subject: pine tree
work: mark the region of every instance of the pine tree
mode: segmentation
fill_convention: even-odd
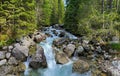
[[[61,24],[63,23],[64,15],[65,11],[64,7],[65,9],[63,0],[58,0],[58,19],[59,19],[58,23]]]
[[[68,0],[67,4],[68,2],[66,9],[65,17],[64,26],[67,30],[75,34],[82,34],[87,33],[87,29],[86,26],[82,25],[81,23],[83,19],[88,17],[90,10],[90,4],[91,0]]]
[[[51,25],[59,23],[58,16],[58,0],[52,0],[52,12],[50,20],[51,24]]]

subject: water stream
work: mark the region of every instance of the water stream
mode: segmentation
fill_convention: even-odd
[[[47,33],[51,35],[50,37],[46,38],[46,40],[40,43],[40,46],[42,46],[44,50],[45,55],[47,62],[48,68],[44,69],[41,69],[41,68],[37,70],[33,70],[28,67],[29,63],[29,60],[26,62],[25,63],[27,67],[25,73],[24,71],[24,76],[91,76],[91,72],[90,71],[83,74],[73,73],[72,72],[72,65],[73,61],[70,60],[67,64],[62,65],[58,64],[56,64],[55,58],[55,54],[53,53],[52,44],[54,39],[59,38],[60,31],[65,31],[63,30],[59,30],[53,29],[55,28],[50,27],[45,31],[42,32]],[[69,37],[71,39],[75,39],[78,38],[73,35],[67,32],[65,32],[68,38]],[[53,32],[53,30],[56,30],[56,32],[59,34],[55,35]]]

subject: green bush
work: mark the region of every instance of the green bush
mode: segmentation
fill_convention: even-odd
[[[114,49],[118,51],[120,51],[120,43],[111,43],[110,45],[112,49]]]
[[[115,22],[114,29],[118,30],[120,33],[120,22]]]
[[[1,48],[6,45],[6,41],[2,40],[0,42],[0,48]]]
[[[76,30],[76,34],[83,35],[87,35],[92,32],[90,28],[87,26],[83,25],[79,25],[78,28],[78,30]]]

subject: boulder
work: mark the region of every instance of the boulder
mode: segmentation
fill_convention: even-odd
[[[65,64],[69,62],[69,60],[66,54],[60,51],[56,51],[58,52],[54,52],[56,53],[55,56],[56,62],[59,64]]]
[[[21,60],[22,61],[26,60],[26,58],[28,55],[29,49],[27,47],[23,46],[17,46],[12,50],[12,54],[17,60]]]
[[[89,52],[91,49],[91,47],[87,44],[82,44],[83,47],[86,52]]]
[[[0,76],[21,76],[21,72],[22,74],[25,70],[26,69],[24,64],[23,63],[19,63],[19,64],[15,66],[13,65],[5,65],[0,67]]]
[[[5,46],[1,49],[6,50],[8,49],[8,46]]]
[[[119,37],[115,36],[113,37],[112,38],[111,44],[112,43],[119,43],[120,39],[119,41]]]
[[[28,47],[32,46],[30,45],[35,45],[35,43],[32,39],[28,37],[24,37],[21,41],[22,41],[21,45]]]
[[[34,41],[38,43],[45,39],[46,37],[46,35],[42,33],[36,33],[38,34],[34,36]]]
[[[13,48],[13,46],[8,46],[8,51],[11,52]]]
[[[59,37],[65,37],[65,32],[63,31],[61,31],[59,35]]]
[[[96,49],[96,52],[101,53],[103,51],[101,47],[99,45]]]
[[[41,46],[37,46],[37,49],[36,54],[34,54],[31,58],[29,65],[31,68],[35,69],[42,68],[46,68],[47,66],[46,58],[45,57],[43,48]]]
[[[64,51],[68,57],[71,57],[75,50],[75,45],[73,44],[68,44],[64,50]]]
[[[58,34],[59,33],[55,30],[52,30],[53,34],[57,36]]]
[[[53,43],[55,46],[59,46],[65,43],[63,42],[66,42],[66,39],[64,38],[58,38],[54,40]]]
[[[73,63],[73,67],[72,68],[73,72],[84,73],[88,71],[89,69],[89,64],[86,62],[82,60],[78,60]]]
[[[4,59],[5,57],[5,51],[0,51],[0,59]]]
[[[8,59],[8,64],[13,65],[17,65],[18,63],[18,62],[15,57],[10,57],[9,61]]]
[[[53,28],[57,29],[61,29],[60,25],[61,26],[60,24],[56,24],[52,26]]]
[[[13,70],[13,66],[8,65],[4,65],[0,67],[0,76],[5,76]]]
[[[0,66],[4,65],[5,63],[6,65],[7,60],[5,59],[1,60],[0,61]]]
[[[29,51],[29,56],[31,56],[31,55],[36,53],[36,45],[32,46],[30,46]]]
[[[102,63],[101,63],[100,67],[101,65],[101,70],[107,74],[107,76],[119,76],[120,74],[120,60],[113,60],[112,62],[108,61],[106,61]]]
[[[76,50],[76,53],[82,53],[84,50],[85,49],[81,46],[78,46]]]
[[[25,71],[26,67],[24,63],[19,63],[17,67],[15,68],[16,72],[20,73]]]
[[[17,47],[22,46],[18,43],[14,44],[14,47]]]
[[[104,53],[104,59],[106,60],[110,60],[111,58],[111,57],[108,53]]]
[[[12,54],[8,52],[7,54],[6,52],[6,58],[9,59],[11,55]]]

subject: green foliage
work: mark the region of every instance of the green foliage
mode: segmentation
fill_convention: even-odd
[[[88,16],[90,13],[90,5],[89,7],[91,0],[69,0],[68,4],[66,8],[65,19],[64,23],[64,27],[71,32],[75,34],[77,34],[81,35],[83,32],[83,34],[87,33],[88,29],[86,28],[87,26],[81,23],[85,18],[88,18]]]
[[[114,25],[114,29],[118,30],[120,33],[120,22],[115,22]]]
[[[89,27],[83,25],[79,25],[77,33],[78,31],[79,35],[83,35],[81,36],[85,35],[83,36],[90,34],[91,33],[91,29],[90,31]]]
[[[50,25],[50,19],[52,12],[51,8],[52,10],[52,5],[50,0],[44,0],[43,9],[43,21],[42,19],[43,23],[42,21],[43,25]]]
[[[120,43],[113,43],[109,45],[112,47],[110,48],[116,49],[114,50],[120,51]]]
[[[9,45],[15,42],[15,39],[12,39],[12,38],[6,41],[7,46],[8,45]]]
[[[0,43],[0,48],[1,48],[6,45],[6,41],[1,40]]]
[[[59,20],[58,17],[58,0],[52,0],[52,4],[53,6],[51,10],[52,10],[51,19],[51,24],[54,25],[52,24],[57,24]],[[62,11],[62,10],[61,9],[61,11]]]
[[[36,19],[35,12],[35,1],[33,0],[5,0],[5,1],[3,0],[1,3],[0,14],[1,18],[0,16],[0,22],[1,30],[2,30],[0,34],[1,34],[1,39],[0,37],[1,42],[0,44],[1,46],[4,45],[10,44],[14,42],[14,39],[21,36],[21,35],[25,35],[29,33],[30,32],[34,31],[35,27],[36,29],[35,17]]]
[[[58,0],[58,23],[61,24],[63,23],[64,16],[65,10],[63,0]]]
[[[65,9],[64,11],[64,4],[63,0],[44,0],[38,1],[36,0],[36,4],[37,14],[37,24],[38,26],[42,25],[45,26],[49,26],[55,24],[60,24],[58,23],[62,24],[63,23],[64,13]]]
[[[75,34],[80,35],[86,35],[90,33],[92,34],[92,31],[95,35],[96,34],[100,33],[100,29],[101,30],[101,34],[107,35],[107,32],[108,34],[111,30],[111,33],[115,33],[112,35],[118,35],[116,31],[116,30],[120,32],[119,26],[120,24],[119,22],[120,18],[120,11],[119,6],[120,8],[119,4],[120,2],[117,0],[101,0],[103,1],[97,0],[67,0],[67,5],[65,15],[64,22],[64,26],[66,29],[67,30]]]

